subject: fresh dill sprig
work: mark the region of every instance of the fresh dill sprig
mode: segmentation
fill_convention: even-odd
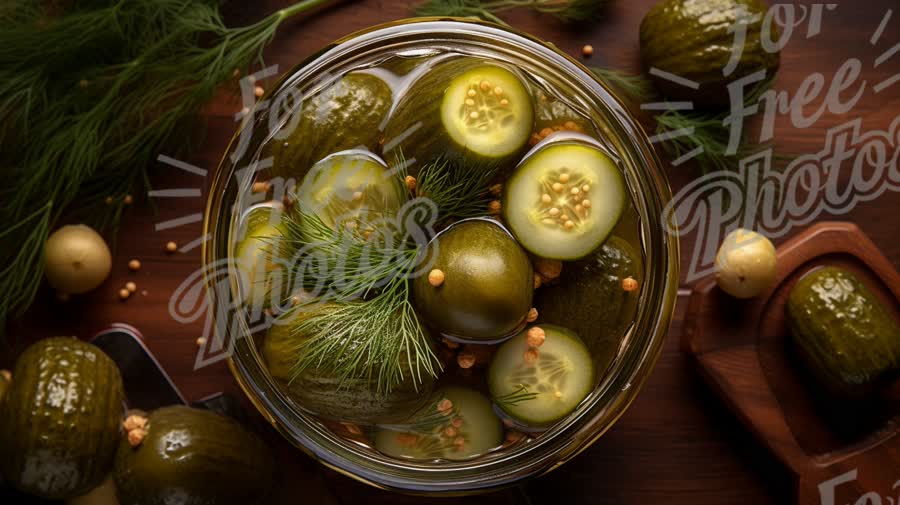
[[[453,219],[463,219],[487,215],[488,205],[492,199],[488,184],[495,178],[499,166],[449,161],[441,158],[426,165],[420,170],[416,185],[416,195],[432,202],[442,220]]]
[[[643,75],[633,75],[618,70],[599,67],[590,67],[590,70],[599,78],[616,90],[620,91],[632,100],[641,103],[649,102],[653,99],[654,95],[653,83]]]
[[[349,379],[366,379],[375,384],[377,394],[389,393],[395,386],[410,377],[415,387],[424,383],[426,377],[436,377],[441,366],[432,348],[430,338],[421,325],[410,302],[410,280],[405,275],[397,275],[373,299],[336,302],[324,308],[320,307],[308,316],[301,318],[291,331],[303,339],[296,350],[298,359],[292,371],[295,377],[311,369],[333,374],[342,384]],[[306,306],[300,305],[293,310],[304,310]]]
[[[664,134],[668,132],[691,131],[690,135],[675,136],[666,140],[663,144],[664,149],[673,157],[689,156],[699,150],[699,154],[693,158],[704,175],[711,172],[725,170],[735,171],[740,160],[771,147],[771,143],[753,145],[749,140],[749,131],[744,127],[735,153],[728,153],[730,129],[725,122],[731,111],[715,112],[704,111],[688,112],[673,110],[667,110],[656,116],[657,134]],[[759,83],[745,98],[744,107],[756,104],[764,93],[771,87],[772,80]]]
[[[404,227],[419,226],[389,212],[374,222],[353,221],[354,226],[348,228],[344,222],[331,227],[315,214],[294,207],[286,216],[284,236],[276,253],[278,261],[289,260],[294,284],[305,291],[309,301],[290,310],[306,310],[312,303],[318,306],[295,324],[291,331],[303,338],[296,349],[298,358],[293,371],[296,376],[313,369],[332,374],[342,383],[351,379],[364,379],[376,384],[378,393],[387,392],[411,376],[414,385],[422,384],[427,376],[436,377],[440,364],[410,302],[412,276],[417,273],[430,229],[409,230]],[[435,221],[486,214],[489,184],[496,172],[496,168],[437,160],[421,168],[415,190],[417,198],[409,202],[408,206],[422,205]],[[398,154],[392,172],[399,182],[407,176],[403,156]]]
[[[430,0],[417,7],[414,12],[419,16],[433,16],[474,17],[508,26],[497,14],[515,8],[525,8],[541,13],[550,14],[565,22],[577,22],[594,20],[600,17],[603,9],[611,0],[451,0]]]
[[[395,277],[402,274],[415,265],[420,250],[406,240],[404,231],[391,229],[385,226],[374,228],[374,234],[367,239],[358,232],[344,228],[339,231],[330,227],[317,215],[295,209],[285,215],[285,235],[275,253],[276,258],[291,259],[292,274],[302,288],[324,301],[345,301],[364,297],[374,290],[385,286]]]
[[[525,401],[529,401],[537,398],[538,393],[534,392],[529,392],[528,387],[521,383],[517,389],[505,395],[500,396],[494,399],[495,402],[500,405],[515,406]]]
[[[10,2],[0,12],[0,178],[0,219],[15,226],[3,233],[3,243],[30,244],[35,254],[22,254],[19,247],[4,247],[0,260],[6,267],[0,295],[0,321],[22,312],[32,302],[43,274],[42,245],[64,212],[78,211],[78,217],[98,228],[116,227],[124,206],[122,196],[148,188],[148,171],[161,151],[178,154],[197,141],[191,138],[194,116],[236,69],[244,70],[261,61],[262,51],[284,19],[320,6],[330,0],[303,0],[248,26],[231,28],[224,25],[217,1],[161,0],[131,0],[114,2]]]

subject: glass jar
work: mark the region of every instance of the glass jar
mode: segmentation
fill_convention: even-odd
[[[268,113],[254,114],[234,140],[214,176],[204,228],[211,238],[203,249],[207,289],[209,299],[220,345],[229,352],[228,363],[238,383],[256,407],[287,440],[332,469],[378,488],[421,494],[463,494],[491,490],[551,471],[566,462],[600,438],[627,409],[648,377],[660,353],[677,298],[679,256],[677,239],[666,231],[669,218],[663,211],[672,194],[646,134],[614,94],[581,64],[546,43],[525,34],[491,24],[465,19],[426,18],[393,22],[358,32],[327,46],[287,73],[269,95],[287,87],[303,90],[316,86],[317,76],[338,74],[378,55],[403,54],[427,54],[428,48],[451,47],[476,54],[483,49],[513,65],[520,65],[569,95],[599,128],[605,142],[618,156],[638,215],[645,274],[636,317],[608,373],[576,411],[538,437],[510,449],[494,452],[470,461],[434,463],[396,460],[336,434],[318,418],[295,408],[269,374],[243,317],[234,317],[233,309],[226,307],[228,296],[215,290],[221,290],[221,278],[209,273],[212,266],[228,263],[230,240],[240,221],[233,214],[240,196],[250,194],[257,162],[271,134],[267,129]],[[235,281],[227,283],[234,290]]]

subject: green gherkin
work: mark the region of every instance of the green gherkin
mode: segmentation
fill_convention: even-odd
[[[110,470],[118,441],[124,405],[124,394],[121,376],[114,362],[97,347],[73,338],[60,337],[43,340],[29,347],[19,358],[13,371],[13,379],[0,406],[0,469],[8,482],[22,492],[52,499],[66,499],[84,494],[100,484]]]
[[[698,83],[699,89],[693,89],[664,78],[654,77],[657,86],[664,95],[672,99],[693,101],[697,108],[727,107],[730,103],[727,87],[729,83],[760,70],[767,70],[767,78],[771,78],[779,67],[780,53],[765,51],[762,40],[762,23],[767,11],[767,5],[760,0],[663,0],[649,11],[641,24],[640,37],[641,55],[646,69],[655,68]],[[735,35],[728,30],[737,23],[746,25],[746,37],[739,63],[728,77],[722,72],[732,57]],[[774,41],[780,37],[775,27],[769,38]]]
[[[274,460],[269,448],[261,439],[230,418],[208,411],[181,406],[160,408],[149,415],[146,427],[147,435],[139,446],[133,448],[126,437],[122,437],[115,461],[114,476],[119,502],[123,505],[242,505],[266,504],[275,482]]]
[[[869,393],[881,382],[900,370],[900,327],[874,294],[854,275],[840,268],[826,267],[815,271],[800,279],[790,293],[787,305],[787,318],[791,333],[800,355],[812,373],[830,392],[839,396],[856,397]]]

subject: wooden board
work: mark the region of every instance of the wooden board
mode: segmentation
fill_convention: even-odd
[[[714,277],[705,278],[696,285],[687,309],[683,348],[695,361],[705,379],[750,429],[797,477],[797,501],[802,504],[855,503],[865,495],[896,499],[900,482],[897,472],[900,464],[900,380],[884,393],[863,404],[853,405],[819,396],[813,380],[795,359],[786,326],[784,307],[789,292],[798,279],[813,269],[826,265],[840,266],[852,272],[869,286],[900,322],[900,276],[890,263],[854,223],[822,222],[798,235],[777,249],[778,267],[776,283],[767,292],[755,299],[743,301],[732,298],[717,287]],[[834,502],[828,502],[829,489],[834,489]]]

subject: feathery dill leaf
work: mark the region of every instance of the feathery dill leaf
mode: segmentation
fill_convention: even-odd
[[[64,212],[76,211],[79,218],[98,228],[115,228],[124,209],[123,196],[148,189],[148,172],[161,150],[178,155],[192,144],[194,116],[236,69],[244,70],[261,61],[262,50],[283,20],[316,7],[330,0],[302,0],[248,26],[231,28],[224,25],[217,0],[124,0],[115,2],[51,2],[9,1],[0,11],[0,147],[0,202],[0,219],[7,223],[29,223],[4,232],[3,241],[34,246],[34,254],[21,254],[18,247],[5,248],[0,257],[9,274],[0,281],[0,321],[22,312],[32,301],[43,274],[43,243]],[[111,206],[104,202],[109,196],[117,197]]]
[[[655,94],[652,82],[643,75],[633,75],[618,70],[599,67],[590,67],[590,69],[596,76],[616,90],[620,91],[632,100],[642,103],[651,101]]]
[[[295,284],[305,290],[309,301],[290,310],[310,310],[292,326],[292,332],[299,337],[294,372],[296,376],[311,368],[330,373],[340,380],[363,379],[372,381],[380,392],[387,392],[410,376],[415,384],[421,384],[427,376],[436,377],[440,367],[431,345],[431,339],[425,332],[410,302],[412,276],[420,273],[422,253],[427,245],[421,234],[432,230],[408,230],[403,228],[412,224],[396,215],[386,215],[376,222],[358,224],[350,229],[342,226],[330,227],[318,215],[293,208],[285,219],[285,234],[277,253],[280,258],[294,258],[291,273]],[[437,222],[486,214],[488,186],[497,168],[450,162],[440,159],[421,167],[416,187],[417,198],[408,204],[414,209],[421,205]],[[391,170],[398,182],[406,180],[406,164],[402,154],[398,154]]]

